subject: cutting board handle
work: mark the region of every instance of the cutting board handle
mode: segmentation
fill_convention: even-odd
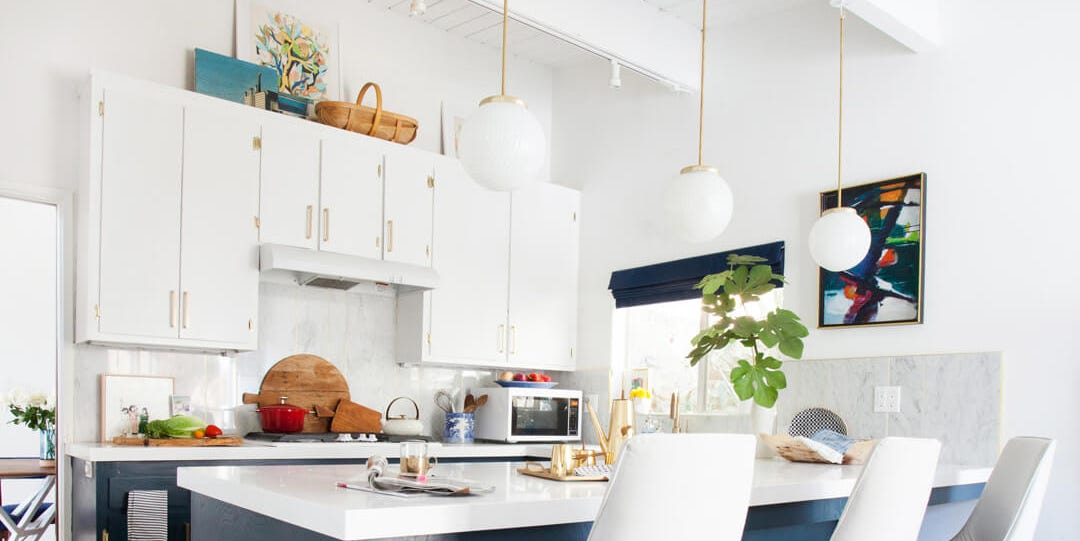
[[[242,396],[242,402],[245,404],[259,404],[259,394],[243,393]]]

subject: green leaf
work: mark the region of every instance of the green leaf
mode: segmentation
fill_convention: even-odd
[[[729,254],[727,258],[727,262],[729,266],[750,265],[766,262],[768,260],[759,256],[747,255]]]
[[[782,353],[790,357],[797,359],[801,358],[804,350],[804,343],[799,337],[783,337],[779,343],[779,348]]]
[[[744,377],[733,382],[733,389],[740,400],[746,400],[754,396],[756,391],[751,377]]]
[[[736,318],[732,329],[735,334],[741,338],[752,338],[760,329],[760,325],[754,318],[747,316],[741,316],[743,317]]]
[[[778,369],[782,366],[782,362],[779,360],[770,356],[767,356],[760,359],[757,364],[761,367],[774,370]]]
[[[747,374],[749,370],[749,366],[735,366],[731,371],[730,378],[732,381],[737,380],[743,378]]]
[[[771,278],[771,268],[767,265],[757,265],[750,269],[748,279],[747,286],[750,290],[769,282]]]
[[[778,397],[778,391],[772,387],[764,385],[760,385],[754,390],[753,395],[754,400],[757,404],[767,408],[773,407]]]
[[[787,387],[786,376],[782,371],[776,370],[770,370],[765,372],[765,378],[769,386],[778,389],[783,389]]]

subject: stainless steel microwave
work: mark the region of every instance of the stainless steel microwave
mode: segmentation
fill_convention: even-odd
[[[579,441],[581,437],[582,392],[578,390],[569,390],[509,387],[484,388],[474,394],[488,394],[488,403],[476,412],[474,434],[477,439],[512,443],[519,442]]]

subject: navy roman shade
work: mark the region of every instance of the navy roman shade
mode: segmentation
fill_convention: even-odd
[[[704,276],[728,270],[727,258],[729,254],[752,255],[764,258],[771,267],[774,274],[783,274],[784,266],[785,243],[781,241],[770,243],[629,269],[621,270],[612,273],[609,286],[618,308],[697,298],[702,294],[694,287]]]

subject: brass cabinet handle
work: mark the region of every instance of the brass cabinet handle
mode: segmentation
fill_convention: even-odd
[[[107,529],[103,529],[102,532],[101,540],[104,541],[109,541],[109,534]]]
[[[376,248],[380,248],[381,246],[381,237],[376,237],[375,240],[375,246]]]
[[[511,328],[510,347],[510,354],[516,354],[516,325],[511,325],[510,330]]]
[[[393,240],[393,221],[388,219],[387,223],[388,229],[387,248],[387,252],[392,252],[394,243]]]
[[[182,319],[182,326],[185,330],[190,327],[190,296],[188,291],[184,291],[182,294],[183,314]]]
[[[323,241],[328,243],[329,239],[330,219],[330,208],[323,208]]]
[[[309,204],[306,208],[306,239],[312,239],[313,215],[313,206]]]
[[[169,318],[170,322],[170,327],[175,329],[177,322],[177,295],[175,290],[171,290],[170,293]]]
[[[505,347],[504,349],[505,339],[505,324],[500,324],[498,327],[498,352],[503,354]]]

